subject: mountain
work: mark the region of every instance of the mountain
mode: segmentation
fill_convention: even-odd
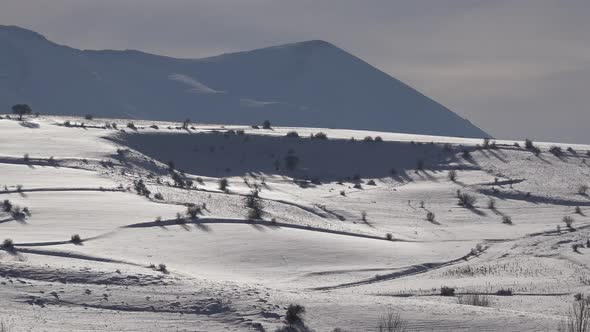
[[[0,109],[8,110],[11,105],[18,103],[30,103],[34,110],[46,114],[74,115],[89,114],[99,117],[116,117],[179,121],[189,118],[196,122],[234,124],[255,124],[267,119],[276,125],[376,130],[423,134],[475,137],[488,136],[485,132],[414,89],[328,42],[316,40],[198,59],[179,59],[149,54],[137,51],[80,50],[53,43],[36,32],[13,26],[0,26]]]

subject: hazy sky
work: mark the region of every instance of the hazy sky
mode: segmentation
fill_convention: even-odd
[[[179,57],[200,57],[310,39],[322,39],[333,43],[419,90],[497,137],[590,143],[590,0],[404,0],[82,0],[0,0],[0,24],[13,24],[38,31],[53,41],[78,48],[95,49],[133,49]]]

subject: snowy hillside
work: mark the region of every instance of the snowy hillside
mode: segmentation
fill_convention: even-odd
[[[83,115],[88,113],[94,116],[179,121],[188,118],[205,123],[244,124],[259,123],[267,119],[278,125],[308,127],[345,128],[470,137],[484,137],[488,135],[466,120],[408,86],[333,45],[323,41],[309,41],[195,60],[170,58],[133,51],[83,51],[55,44],[35,32],[11,26],[0,26],[0,108],[7,109],[16,103],[27,103],[42,114]]]
[[[582,185],[590,184],[589,146],[537,143],[527,149],[522,142],[498,141],[482,147],[483,140],[335,129],[281,127],[258,129],[242,126],[223,126],[123,120],[89,119],[42,116],[21,122],[6,118],[0,119],[0,190],[2,210],[0,217],[0,320],[18,331],[81,331],[273,331],[282,325],[286,307],[292,303],[306,306],[305,325],[316,331],[377,331],[380,316],[390,309],[396,311],[412,331],[554,331],[578,293],[588,293],[590,285],[588,239],[590,235],[590,200]],[[479,294],[489,301],[488,306],[469,306],[469,294]],[[440,296],[442,286],[455,288],[455,296]],[[573,220],[569,228],[562,218],[567,216]]]

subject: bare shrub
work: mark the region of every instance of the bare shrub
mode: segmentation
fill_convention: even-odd
[[[219,189],[223,191],[227,191],[227,187],[229,186],[229,183],[227,179],[223,178],[219,180]]]
[[[198,217],[202,212],[201,206],[191,205],[192,206],[188,206],[187,209],[186,214],[192,219],[194,219]]]
[[[496,208],[496,201],[492,198],[490,198],[487,205],[488,209],[493,210],[497,209]]]
[[[510,216],[503,216],[502,221],[503,225],[504,224],[512,225],[513,224],[512,219]]]
[[[447,175],[448,179],[453,182],[455,182],[457,178],[457,174],[456,170],[450,170]]]
[[[455,288],[444,286],[442,286],[440,290],[440,295],[443,296],[454,296],[455,292]]]
[[[568,216],[564,216],[562,220],[565,223],[567,228],[571,231],[575,230],[572,225],[573,225],[574,219],[572,217]]]
[[[459,304],[477,306],[485,307],[489,307],[490,305],[490,300],[489,296],[485,295],[475,294],[469,294],[467,295],[463,295],[458,297],[457,300]]]
[[[12,240],[8,238],[3,241],[2,246],[3,249],[9,251],[14,251],[14,244]]]
[[[11,212],[12,208],[13,208],[13,204],[8,200],[4,200],[2,204],[2,208],[4,212]]]
[[[510,289],[502,289],[504,288],[500,289],[496,292],[496,295],[501,296],[511,296],[513,295],[513,291]]]
[[[134,183],[134,189],[136,190],[137,194],[142,196],[149,197],[151,193],[150,191],[145,185],[142,179],[140,179]]]
[[[434,213],[429,211],[427,214],[426,219],[430,222],[434,222],[435,220],[435,215]]]
[[[407,331],[407,322],[401,318],[400,314],[389,307],[388,310],[380,317],[379,322],[377,327],[377,331],[382,332],[400,332]]]
[[[305,313],[305,307],[302,306],[297,304],[290,304],[287,309],[285,317],[285,320],[287,324],[292,325],[299,323],[303,321],[303,316]]]
[[[473,208],[475,203],[476,203],[477,199],[476,197],[470,194],[466,193],[459,193],[458,197],[459,201],[459,205],[468,208]]]
[[[551,146],[549,150],[549,152],[553,154],[554,156],[559,157],[563,156],[563,151],[561,147],[555,146]]]
[[[325,140],[328,138],[326,134],[322,132],[317,132],[319,133],[314,134],[316,135],[312,134],[311,137],[312,139],[316,139]]]
[[[81,238],[78,234],[75,234],[71,236],[71,238],[70,242],[74,243],[72,244],[80,245],[82,243],[82,239]]]
[[[167,266],[165,264],[161,263],[160,263],[157,268],[157,271],[159,271],[166,274],[168,273]]]

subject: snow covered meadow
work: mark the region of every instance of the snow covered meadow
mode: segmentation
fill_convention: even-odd
[[[502,141],[317,128],[273,128],[74,118],[45,116],[18,121],[4,117],[0,121],[0,221],[0,321],[14,331],[272,331],[283,326],[287,306],[301,304],[306,310],[300,331],[377,331],[381,316],[394,311],[410,331],[555,331],[579,293],[587,293],[590,286],[590,190],[589,146],[530,142]]]

